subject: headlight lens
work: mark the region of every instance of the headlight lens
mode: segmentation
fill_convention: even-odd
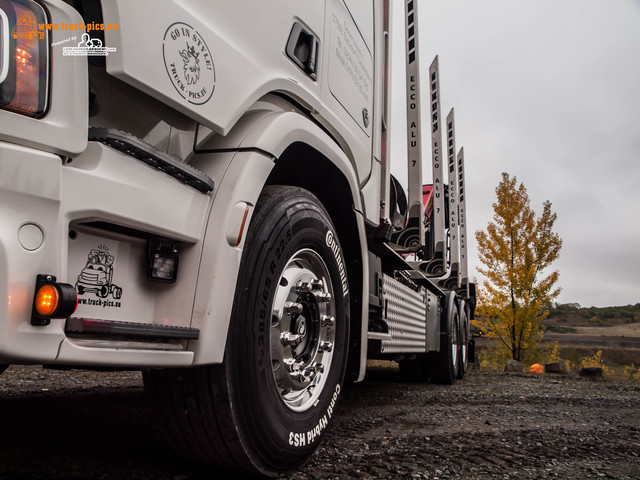
[[[0,0],[0,108],[40,119],[45,114],[47,106],[49,61],[48,32],[40,27],[47,22],[46,14],[42,6],[32,0]]]

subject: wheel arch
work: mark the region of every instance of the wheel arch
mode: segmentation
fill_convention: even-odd
[[[363,380],[366,367],[366,337],[368,314],[368,303],[364,298],[364,292],[368,292],[368,271],[366,237],[362,202],[357,175],[350,153],[343,150],[330,135],[287,99],[280,96],[268,95],[261,99],[260,107],[264,113],[256,122],[249,120],[245,124],[239,123],[235,137],[240,148],[256,148],[272,155],[275,159],[273,168],[264,185],[287,185],[305,188],[315,195],[325,207],[335,225],[345,255],[351,298],[349,361],[347,379]]]
[[[241,119],[227,136],[212,136],[198,145],[200,159],[194,163],[197,168],[220,179],[217,190],[230,193],[214,200],[214,206],[208,222],[210,226],[216,223],[214,217],[227,215],[220,213],[239,199],[253,206],[266,185],[288,185],[307,189],[319,199],[329,213],[344,251],[351,296],[349,360],[348,378],[362,380],[366,365],[366,326],[368,305],[363,299],[364,292],[368,292],[368,265],[366,259],[366,237],[362,203],[356,171],[349,157],[327,132],[283,98],[271,95],[264,97]],[[226,334],[230,318],[218,307],[214,328],[205,327],[203,318],[200,323],[204,329],[201,343],[193,346],[197,351],[196,364],[215,362],[221,358],[219,334]],[[202,284],[202,298],[196,300],[198,313],[207,318],[213,306],[211,276]],[[205,252],[210,264],[226,252],[227,246],[219,243],[215,235],[207,234],[217,246],[205,241]],[[225,163],[228,168],[207,158],[222,154],[233,156]],[[233,289],[240,263],[238,254],[234,259]],[[217,172],[221,177],[212,170],[212,165],[219,165]],[[228,276],[232,271],[227,267],[223,272]],[[251,212],[247,222],[251,223]],[[225,290],[233,285],[227,284]]]

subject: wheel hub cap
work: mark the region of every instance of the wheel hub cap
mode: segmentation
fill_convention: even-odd
[[[276,386],[282,400],[287,407],[295,411],[305,411],[313,405],[322,391],[331,363],[335,341],[335,307],[333,287],[327,267],[318,253],[310,249],[302,249],[295,253],[287,263],[281,275],[275,295],[271,313],[270,350],[273,375]]]

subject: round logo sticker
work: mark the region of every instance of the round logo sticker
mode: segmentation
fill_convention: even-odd
[[[190,103],[199,105],[207,102],[212,96],[215,86],[215,69],[209,48],[204,40],[197,30],[185,23],[176,22],[166,30],[163,43],[163,55],[166,71],[173,85],[179,94]]]

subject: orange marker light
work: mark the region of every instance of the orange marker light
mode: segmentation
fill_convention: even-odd
[[[38,274],[36,278],[35,293],[31,316],[31,324],[35,326],[42,326],[49,325],[52,318],[62,319],[70,317],[75,311],[78,305],[78,295],[74,286],[66,283],[56,282],[56,276],[45,274]]]
[[[237,241],[235,246],[239,246],[241,242],[247,218],[249,211],[249,206],[247,205],[245,209],[238,236]]]
[[[53,285],[45,284],[37,290],[35,301],[35,308],[39,315],[46,316],[52,315],[57,310],[59,299],[58,291]]]

